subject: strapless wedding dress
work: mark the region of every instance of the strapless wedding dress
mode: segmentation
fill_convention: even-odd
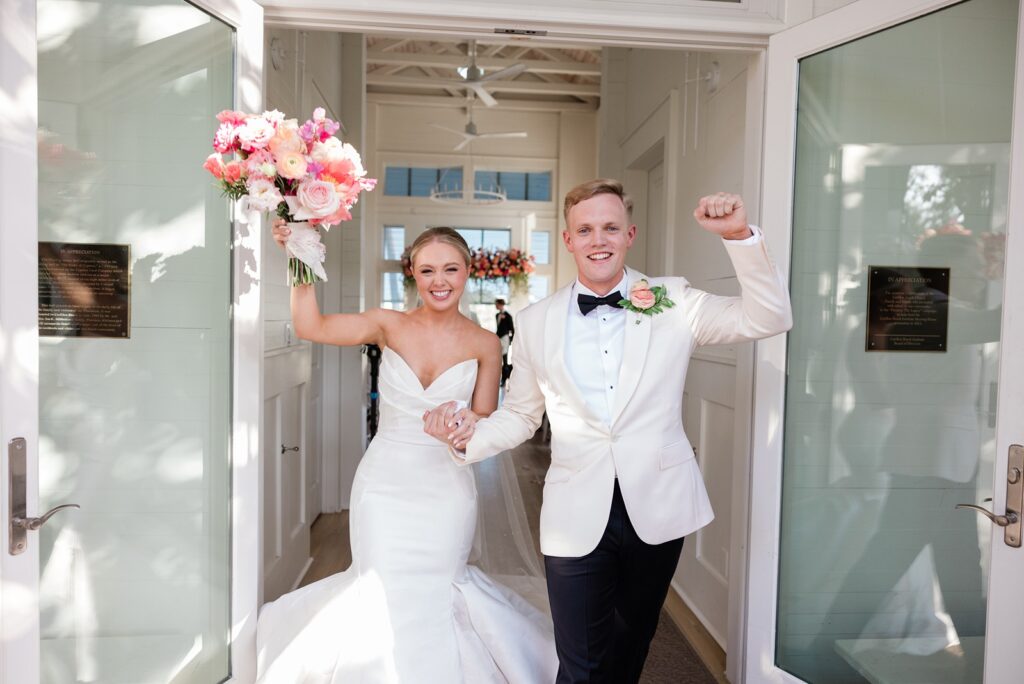
[[[547,684],[555,681],[557,662],[549,617],[466,561],[472,548],[477,517],[477,493],[472,471],[454,465],[444,445],[423,432],[422,413],[448,400],[471,400],[478,368],[475,360],[464,361],[446,370],[427,388],[422,387],[415,373],[395,351],[384,349],[380,374],[381,410],[379,430],[358,467],[351,496],[350,526],[353,563],[347,570],[287,594],[262,608],[258,622],[258,673],[261,684]]]

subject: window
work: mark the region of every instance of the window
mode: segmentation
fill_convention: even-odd
[[[402,311],[405,309],[404,277],[401,272],[384,272],[382,276],[381,303],[381,308]]]
[[[550,243],[551,233],[544,231],[539,232],[532,232],[530,236],[530,247],[529,252],[534,258],[534,263],[540,265],[546,265],[551,263],[550,258]]]
[[[509,284],[503,280],[478,280],[472,279],[467,282],[465,292],[465,296],[470,304],[475,305],[479,304],[492,305],[496,298],[506,299],[506,303],[510,299]]]
[[[388,260],[399,260],[405,247],[405,231],[404,226],[385,226],[383,238],[383,259]]]
[[[548,296],[549,292],[549,276],[534,274],[530,276],[528,290],[529,288],[529,299],[530,303],[534,303]]]
[[[505,191],[509,200],[551,202],[551,172],[515,172],[477,171],[475,175],[475,185],[484,189],[489,189],[496,186],[502,187]]]
[[[385,168],[385,195],[390,196],[419,197],[429,197],[434,186],[439,186],[445,190],[461,190],[463,185],[463,169],[459,167],[438,168],[434,167],[390,167]]]
[[[466,240],[471,250],[482,248],[494,250],[495,249],[508,250],[511,245],[511,229],[458,228],[457,231]]]

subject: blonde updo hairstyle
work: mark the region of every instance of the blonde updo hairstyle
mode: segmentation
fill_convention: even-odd
[[[453,228],[444,226],[430,228],[421,233],[414,241],[410,250],[410,261],[414,266],[417,255],[424,246],[437,242],[449,245],[455,248],[462,256],[466,266],[469,267],[471,260],[470,249],[465,239]]]

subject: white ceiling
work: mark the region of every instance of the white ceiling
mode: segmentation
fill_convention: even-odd
[[[596,108],[599,99],[601,72],[601,49],[592,47],[528,45],[508,40],[477,40],[477,64],[485,75],[519,63],[526,64],[527,70],[516,78],[492,81],[487,84],[487,89],[499,103],[508,105],[536,102],[562,103]],[[466,89],[457,85],[462,78],[457,69],[468,64],[468,41],[435,40],[370,34],[367,38],[367,88],[369,93],[424,97],[438,103],[447,98],[455,105],[467,103]],[[483,103],[477,102],[475,107],[484,108]]]

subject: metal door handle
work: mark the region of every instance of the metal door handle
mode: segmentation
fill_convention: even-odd
[[[53,508],[40,517],[30,518],[14,517],[11,522],[15,527],[33,531],[38,530],[56,513],[62,510],[71,508],[80,509],[80,505],[76,504],[64,504]]]
[[[28,549],[28,531],[37,531],[58,511],[71,508],[81,508],[76,504],[68,504],[60,505],[48,511],[41,517],[27,517],[27,494],[26,490],[27,474],[26,464],[27,458],[27,441],[23,438],[19,437],[11,440],[8,445],[9,483],[9,506],[8,510],[9,530],[9,555],[19,555]]]
[[[1001,527],[1006,527],[1019,521],[1018,514],[1012,511],[1008,511],[1006,515],[997,515],[980,506],[971,504],[956,504],[955,509],[969,509],[974,510],[988,518],[993,523]]]
[[[955,509],[970,509],[985,516],[994,524],[1004,529],[1004,544],[1019,549],[1022,545],[1022,528],[1021,513],[1024,509],[1024,445],[1011,445],[1009,449],[1006,476],[1006,512],[1003,516],[996,514],[981,506],[970,504],[956,504]]]
[[[296,446],[292,447],[286,447],[283,443],[281,446],[281,453],[283,454],[288,451],[294,451],[298,452],[300,447]]]

